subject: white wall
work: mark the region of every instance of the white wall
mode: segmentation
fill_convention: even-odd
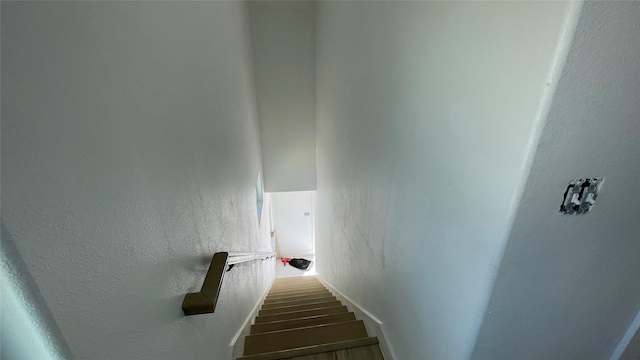
[[[520,204],[473,358],[480,359],[608,359],[640,309],[640,195],[637,190],[640,177],[640,53],[640,2],[585,2],[575,37],[543,130],[530,174]],[[566,216],[558,212],[564,190],[573,178],[605,176],[605,183],[592,211],[582,216]]]
[[[265,191],[271,192],[284,191],[307,191],[316,189],[315,81],[315,2],[302,1],[249,2],[250,20],[254,71],[264,172]]]
[[[523,164],[562,26],[567,3],[534,2],[322,2],[318,12],[318,72],[317,103],[318,159],[317,270],[320,276],[383,322],[383,326],[398,359],[464,359],[470,356],[505,241],[511,198],[523,176]]]
[[[208,359],[230,355],[229,342],[274,276],[274,260],[240,265],[226,275],[216,313],[185,318],[180,307],[184,294],[199,289],[212,254],[217,251],[269,251],[268,229],[257,228],[255,182],[261,164],[252,84],[248,22],[244,5],[234,2],[197,3],[107,2],[2,2],[2,220],[74,358],[83,359]]]

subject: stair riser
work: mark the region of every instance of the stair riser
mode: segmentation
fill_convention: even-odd
[[[252,335],[247,336],[245,340],[245,355],[250,355],[296,348],[315,345],[351,340],[368,337],[362,320],[341,323],[333,324],[290,330],[281,331]]]
[[[303,305],[309,303],[334,301],[336,300],[335,296],[328,296],[326,297],[314,298],[302,300],[292,301],[286,301],[268,304],[263,304],[261,308],[262,310],[269,309],[284,307],[289,306]]]
[[[312,326],[326,324],[342,322],[356,320],[355,315],[349,312],[350,313],[343,313],[331,315],[319,316],[295,320],[273,322],[260,324],[255,324],[251,326],[250,334],[255,334],[268,332]]]
[[[314,316],[335,314],[340,313],[344,313],[348,312],[346,306],[341,306],[339,307],[334,307],[302,311],[295,312],[285,313],[274,315],[269,315],[257,317],[255,321],[256,324],[277,321],[298,319],[306,317]]]
[[[338,301],[331,301],[329,302],[317,302],[319,303],[312,302],[302,305],[290,306],[278,308],[270,309],[264,309],[259,311],[259,316],[269,315],[273,315],[281,313],[291,312],[296,311],[316,309],[330,307],[340,306],[342,304]]]

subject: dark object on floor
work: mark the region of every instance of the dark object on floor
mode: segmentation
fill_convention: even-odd
[[[312,262],[308,260],[300,258],[294,258],[289,261],[289,265],[290,265],[298,269],[306,271],[308,269]]]

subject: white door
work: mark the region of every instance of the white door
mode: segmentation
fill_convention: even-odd
[[[301,191],[297,192],[281,192],[271,193],[271,202],[273,227],[276,231],[279,250],[282,257],[298,257],[314,254],[314,221],[313,204],[315,195],[315,191]]]

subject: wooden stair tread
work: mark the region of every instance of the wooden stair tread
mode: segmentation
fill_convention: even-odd
[[[322,315],[290,320],[284,320],[251,325],[251,334],[288,329],[293,329],[302,327],[348,321],[351,320],[356,320],[354,313],[350,312],[342,313],[327,315]]]
[[[354,320],[345,322],[319,325],[306,327],[295,329],[288,329],[245,336],[245,342],[244,355],[250,355],[276,351],[335,342],[365,338],[368,336],[362,320]]]
[[[286,360],[385,360],[380,348],[377,344],[375,345],[371,345],[337,350],[315,354],[306,355],[289,358]]]
[[[377,337],[367,337],[365,338],[336,342],[325,344],[309,346],[266,353],[251,355],[247,355],[239,358],[236,360],[267,360],[288,359],[302,356],[322,353],[339,350],[367,346],[379,344]]]
[[[250,330],[250,335],[245,336],[244,355],[237,360],[272,360],[279,359],[304,360],[384,360],[376,337],[368,337],[364,322],[356,319],[355,314],[351,312],[321,283],[314,277],[299,277],[295,278],[275,279]]]
[[[259,316],[269,315],[273,315],[281,313],[297,311],[313,309],[329,307],[339,306],[343,305],[337,299],[332,301],[314,302],[310,302],[306,304],[279,307],[275,308],[263,309],[259,311]]]
[[[266,298],[268,299],[285,298],[292,296],[302,296],[306,295],[330,293],[326,288],[321,288],[323,289],[304,290],[298,291],[294,291],[283,293],[278,293],[268,294]]]
[[[305,304],[313,302],[324,302],[338,300],[333,296],[323,296],[323,297],[298,300],[278,302],[265,304],[262,305],[261,309],[267,309],[283,307],[299,305]]]
[[[316,309],[299,311],[290,312],[273,315],[268,315],[256,317],[255,324],[283,320],[289,320],[303,318],[313,316],[322,315],[326,315],[340,313],[344,313],[348,312],[346,306],[335,306],[337,307],[332,307]]]
[[[308,298],[326,296],[330,296],[334,295],[327,290],[323,291],[319,291],[299,293],[286,295],[269,295],[265,298],[265,302],[268,303],[287,301],[294,300],[302,300]]]
[[[291,295],[298,293],[305,292],[309,292],[327,290],[325,287],[321,286],[306,286],[304,287],[296,287],[284,289],[272,290],[269,291],[268,295],[282,295],[286,294]]]
[[[274,283],[271,287],[272,289],[287,288],[297,286],[317,285],[321,285],[323,284],[319,281],[314,279],[312,280],[307,281],[285,282]]]
[[[284,289],[274,290],[270,290],[268,294],[269,295],[294,295],[298,293],[318,291],[322,291],[327,290],[325,287],[321,286],[307,286],[303,287],[297,287]]]
[[[276,288],[284,286],[292,286],[310,284],[322,284],[318,280],[312,277],[313,278],[306,278],[301,280],[297,279],[296,280],[276,279],[273,284],[271,288]]]
[[[326,297],[330,297],[334,295],[329,292],[327,293],[316,294],[297,296],[291,296],[287,298],[283,298],[265,299],[264,304],[265,305],[267,305],[283,303],[294,301],[301,301],[305,300]]]
[[[320,284],[322,283],[318,280],[314,278],[310,278],[310,279],[299,280],[289,281],[274,281],[272,287],[289,286],[295,285],[314,284]]]

